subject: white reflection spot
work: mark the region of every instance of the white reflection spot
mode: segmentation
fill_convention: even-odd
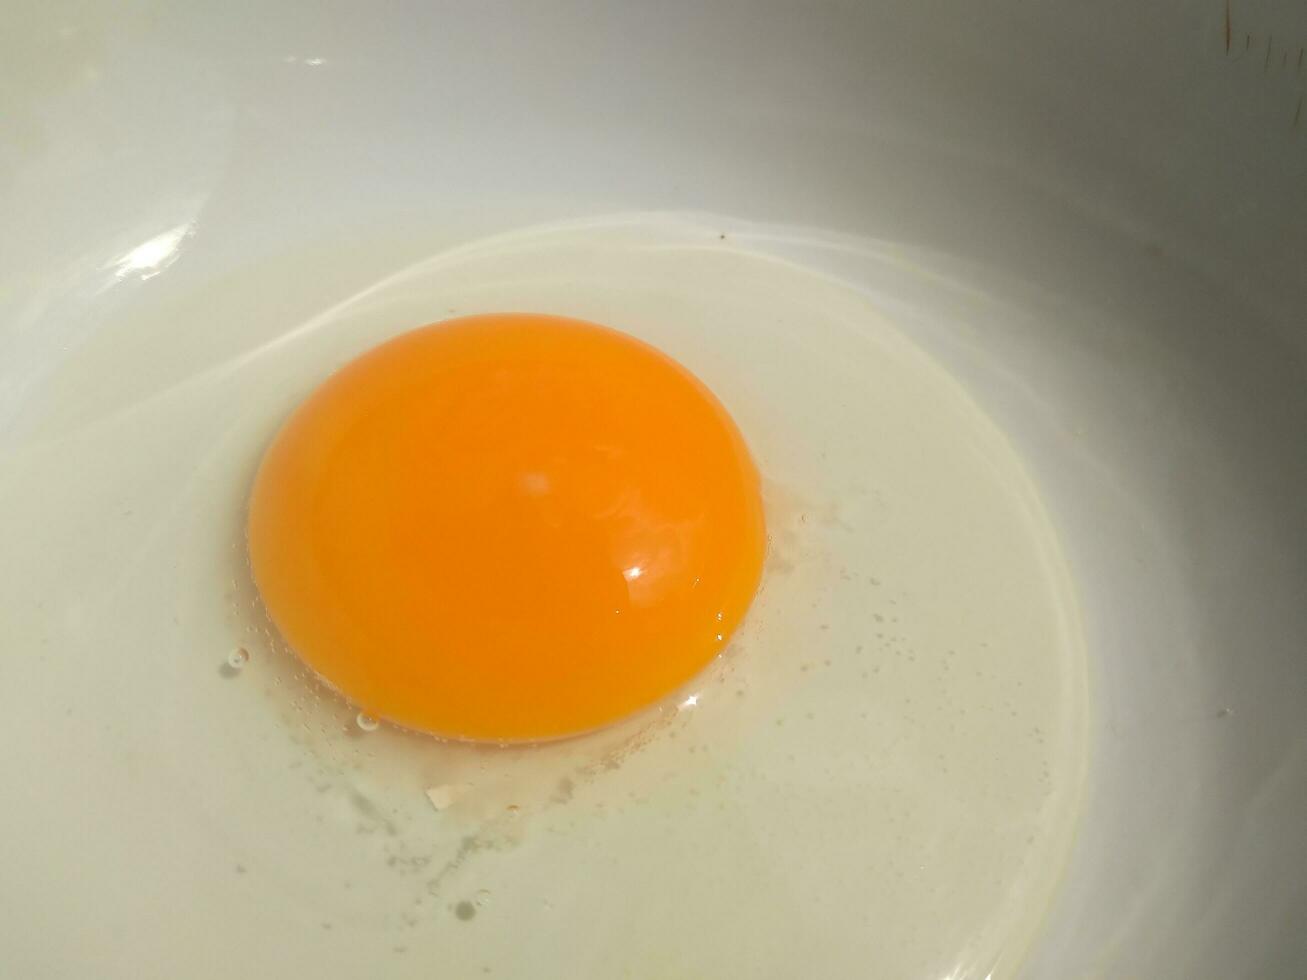
[[[550,488],[550,481],[548,475],[544,473],[528,472],[521,477],[521,485],[526,494],[532,496],[542,496],[548,493]]]
[[[680,710],[686,710],[695,707],[698,703],[700,697],[696,694],[692,694],[682,701],[679,706]]]
[[[623,576],[628,582],[640,578],[643,573],[643,569],[638,566],[634,566],[623,571]]]
[[[147,279],[159,273],[176,259],[179,248],[189,229],[189,225],[180,225],[142,243],[111,264],[115,270],[115,275],[121,279],[138,273],[142,279]]]

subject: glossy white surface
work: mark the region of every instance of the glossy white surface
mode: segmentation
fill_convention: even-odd
[[[254,348],[267,336],[448,245],[532,222],[619,210],[705,209],[746,219],[828,228],[885,244],[846,250],[776,245],[797,260],[862,283],[905,331],[949,366],[1014,442],[1058,525],[1082,597],[1095,685],[1088,806],[1067,880],[1027,972],[1031,977],[1298,977],[1307,973],[1304,933],[1307,669],[1307,468],[1304,310],[1307,306],[1307,133],[1299,58],[1307,15],[1292,3],[1232,3],[1228,49],[1225,7],[1156,4],[584,4],[397,5],[386,11],[316,6],[17,5],[0,40],[0,453],[60,436]],[[113,770],[60,748],[104,741],[49,705],[41,733],[27,704],[0,722],[23,772],[80,766],[87,841],[101,823],[127,828],[142,844],[166,838],[168,815],[117,794]],[[69,924],[0,884],[5,913],[58,948]],[[163,865],[198,896],[230,864],[182,848]],[[49,552],[24,577],[59,583],[69,527],[52,521]],[[143,740],[187,721],[185,705],[162,701],[158,717],[123,719]],[[10,779],[15,814],[51,805],[45,785]],[[226,833],[219,806],[240,788],[222,781],[202,793],[214,837]],[[220,919],[188,936],[210,961],[225,955]],[[43,866],[46,883],[77,892],[77,865]],[[2,863],[17,867],[29,840],[8,835]],[[84,689],[69,697],[88,708],[122,692]],[[141,940],[108,929],[98,940],[122,951]],[[290,902],[314,889],[303,880],[274,898]],[[122,887],[154,870],[123,864]],[[269,970],[291,969],[296,953],[286,946]],[[315,253],[331,276],[301,274]]]
[[[73,971],[93,952],[102,976],[136,976],[140,952],[115,939],[143,920],[171,939],[155,953],[168,972],[198,976],[260,971],[281,944],[315,977],[422,976],[437,962],[455,975],[628,976],[763,974],[1012,976],[1041,923],[1064,867],[1084,790],[1086,666],[1076,601],[1056,537],[1016,456],[950,377],[906,341],[855,287],[754,250],[795,239],[794,232],[707,216],[623,215],[492,236],[418,263],[231,358],[54,437],[29,439],[0,469],[0,528],[16,560],[3,585],[15,647],[52,653],[14,665],[15,723],[37,727],[60,704],[59,752],[80,763],[45,775],[43,752],[15,759],[10,778],[47,787],[42,803],[10,814],[5,835],[28,842],[9,870],[29,899],[6,923],[19,965]],[[447,744],[386,730],[313,683],[268,629],[245,568],[242,522],[251,471],[288,409],[334,367],[406,326],[431,317],[521,308],[614,323],[684,362],[731,406],[766,477],[770,547],[765,585],[729,656],[652,714],[596,735],[523,749]],[[87,766],[132,803],[89,834],[80,833]],[[175,869],[193,855],[231,867],[188,902]],[[48,383],[73,370],[91,400],[119,367],[69,356]],[[205,964],[191,931],[222,915],[229,953]],[[48,951],[40,919],[57,907],[69,916],[70,947]],[[134,809],[158,814],[168,842],[135,835]],[[68,862],[80,869],[75,895],[44,869]],[[161,325],[144,316],[130,327],[135,350]],[[123,865],[145,869],[117,901]],[[332,268],[315,255],[300,275],[327,276]],[[69,398],[28,399],[55,416]],[[57,578],[37,573],[52,553],[60,558]],[[551,936],[592,935],[584,951]],[[220,815],[225,835],[213,837],[208,814]],[[803,231],[800,241],[845,248]]]

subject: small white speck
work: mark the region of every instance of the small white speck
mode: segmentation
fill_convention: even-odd
[[[468,784],[444,784],[439,786],[432,787],[426,790],[426,796],[436,810],[443,811],[467,793],[472,787]]]

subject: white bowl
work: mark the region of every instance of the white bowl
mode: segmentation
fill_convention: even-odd
[[[1092,670],[1091,758],[1086,807],[1066,876],[1023,977],[1307,977],[1307,313],[1307,64],[1307,14],[1296,4],[911,3],[567,3],[84,5],[18,4],[0,44],[0,452],[61,433],[188,374],[191,356],[234,357],[264,335],[441,248],[515,226],[618,211],[710,211],[749,221],[831,229],[886,248],[832,258],[791,239],[774,247],[788,258],[837,271],[890,302],[902,328],[962,381],[1022,455],[1058,527],[1080,592]],[[14,836],[44,825],[94,837],[107,822],[134,839],[167,832],[164,814],[134,812],[114,797],[113,772],[68,754],[87,739],[120,740],[113,727],[70,733],[67,720],[5,710],[7,810],[26,813],[4,821],[1,949],[22,950],[16,975],[151,976],[127,951],[180,946],[191,977],[221,973],[224,923],[206,899],[207,857],[169,873],[166,893],[208,915],[183,937],[75,928],[78,949],[42,962],[31,950],[60,945],[67,929],[52,901],[78,888],[79,872],[50,842]],[[68,370],[54,394],[41,388],[52,369],[89,345],[102,348],[95,369],[118,374],[91,397]],[[30,708],[51,650],[21,649],[29,668],[4,667],[6,697]],[[82,799],[51,798],[31,773],[86,764]],[[207,289],[219,316],[200,325],[167,321],[166,310]],[[307,933],[260,952],[268,977],[290,974]],[[114,332],[146,310],[155,324],[146,349],[115,350]],[[26,573],[57,575],[60,550],[76,546],[51,526],[49,566]],[[209,331],[198,356],[169,337],[190,328]],[[292,275],[316,252],[323,277]],[[121,888],[156,870],[122,866]],[[293,894],[259,894],[258,904],[297,900]],[[33,414],[38,390],[56,410]]]

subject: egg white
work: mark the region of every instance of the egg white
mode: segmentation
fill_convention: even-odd
[[[620,215],[510,233],[441,253],[341,301],[325,278],[320,314],[270,331],[242,354],[206,359],[200,334],[185,378],[75,420],[41,425],[0,466],[0,535],[10,555],[0,568],[15,724],[52,737],[67,765],[19,773],[46,794],[5,829],[31,842],[6,874],[43,902],[72,890],[104,917],[106,934],[135,921],[198,935],[196,902],[224,941],[271,955],[285,930],[320,930],[319,958],[295,969],[321,977],[425,974],[554,977],[1008,975],[1033,937],[1066,859],[1085,771],[1085,664],[1073,593],[1051,524],[1013,451],[955,381],[910,343],[863,293],[835,275],[766,254],[789,233],[706,216]],[[771,544],[763,591],[729,651],[689,688],[651,712],[599,734],[547,745],[503,748],[441,743],[390,728],[362,731],[352,708],[310,678],[269,629],[247,575],[243,503],[263,446],[292,406],[339,364],[397,331],[454,315],[507,309],[555,313],[607,323],[659,346],[700,376],[732,411],[766,478]],[[121,379],[70,352],[68,369],[87,386],[118,390]],[[57,375],[31,402],[62,419]],[[51,851],[72,839],[87,851],[79,863]],[[837,257],[850,243],[806,232]],[[229,316],[255,300],[232,292]]]

